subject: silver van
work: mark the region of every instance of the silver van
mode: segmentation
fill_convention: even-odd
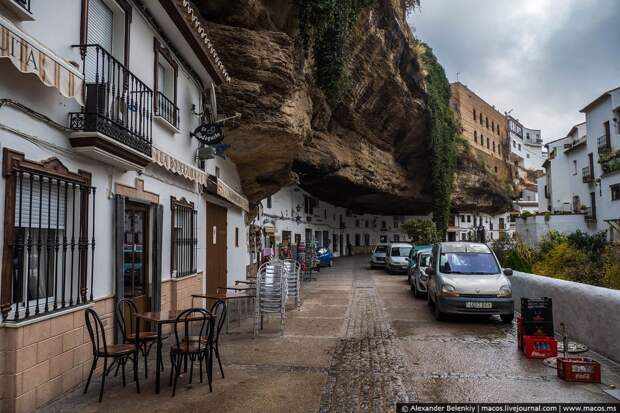
[[[433,307],[435,318],[441,320],[446,313],[459,314],[499,315],[504,323],[512,322],[514,315],[514,305],[510,280],[506,277],[512,275],[512,270],[508,268],[502,270],[500,264],[492,250],[486,244],[470,242],[444,242],[433,245],[430,265],[425,271],[428,277],[427,284],[427,297],[429,304]]]
[[[408,243],[392,243],[388,245],[385,260],[385,270],[389,273],[407,273],[409,265],[409,256],[413,246]]]

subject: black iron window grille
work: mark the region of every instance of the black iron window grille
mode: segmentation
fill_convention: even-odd
[[[93,132],[99,132],[146,155],[151,156],[153,105],[153,91],[107,51],[97,44],[74,46],[80,48],[83,60],[85,106],[81,113],[70,113],[70,129]]]
[[[197,273],[197,249],[198,245],[197,234],[197,213],[192,202],[188,202],[183,199],[179,200],[173,197],[171,199],[171,208],[172,214],[171,225],[172,229],[171,236],[171,272],[173,278],[183,277]]]
[[[90,174],[82,171],[78,174],[69,173],[58,160],[52,159],[39,164],[24,160],[19,154],[5,149],[4,153],[6,185],[5,216],[5,239],[2,272],[1,310],[5,321],[18,321],[85,304],[93,300],[93,282],[95,239],[95,188],[90,185]],[[44,165],[33,169],[32,165]]]

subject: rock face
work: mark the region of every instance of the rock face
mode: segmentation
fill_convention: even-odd
[[[515,197],[514,189],[509,182],[499,182],[481,163],[477,156],[473,154],[473,150],[463,145],[459,144],[457,147],[457,170],[452,198],[452,211],[479,211],[493,214],[496,213],[510,211],[512,208],[512,198]]]
[[[301,186],[320,199],[358,211],[386,214],[429,213],[431,196],[430,163],[430,147],[425,93],[420,86],[420,71],[413,46],[413,37],[405,20],[404,7],[400,0],[377,0],[375,5],[364,10],[348,40],[347,67],[349,87],[338,104],[329,103],[313,83],[311,66],[297,41],[295,11],[290,0],[195,0],[208,22],[209,34],[233,80],[218,91],[218,106],[224,113],[240,112],[242,116],[240,127],[226,131],[230,157],[237,163],[244,190],[251,202],[257,202],[297,179]]]

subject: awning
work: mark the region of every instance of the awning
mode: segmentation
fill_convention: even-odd
[[[207,173],[183,161],[153,145],[152,150],[152,156],[153,162],[172,173],[180,175],[187,179],[195,182],[202,186],[206,187],[209,192],[217,195],[247,212],[249,211],[249,202],[247,198],[229,186],[221,179]]]
[[[16,28],[4,18],[0,17],[0,58],[8,58],[21,73],[34,73],[47,86],[56,88],[64,96],[68,98],[74,98],[80,105],[84,106],[82,94],[83,76],[78,69],[56,55],[38,42]]]

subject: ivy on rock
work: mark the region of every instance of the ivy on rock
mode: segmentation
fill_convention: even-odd
[[[432,158],[431,160],[433,193],[432,202],[433,219],[442,238],[447,231],[456,165],[456,144],[458,135],[456,120],[449,105],[451,93],[449,82],[442,67],[428,45],[420,42],[419,55],[421,66],[425,73],[425,87],[427,95],[427,104],[430,116],[430,127]]]

